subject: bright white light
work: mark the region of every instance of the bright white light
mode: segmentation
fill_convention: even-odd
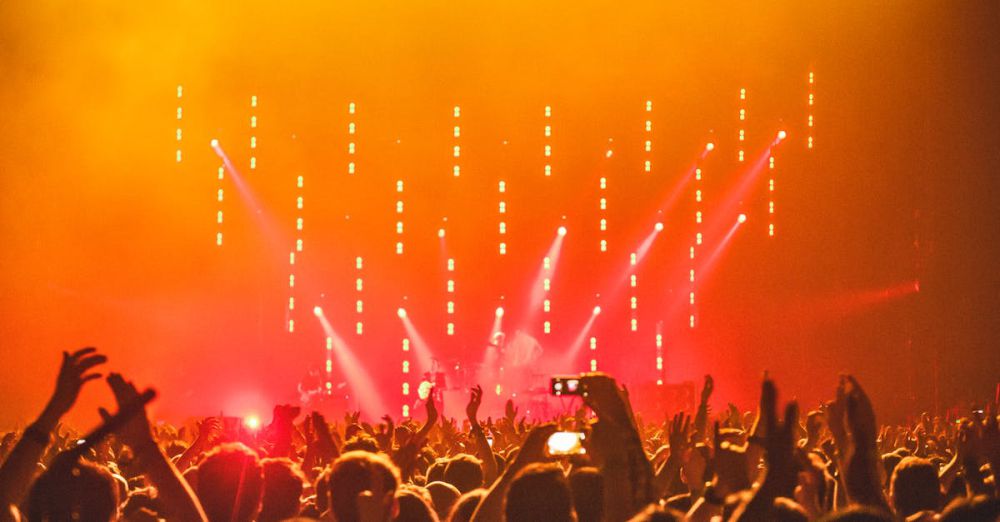
[[[714,150],[715,146],[713,142],[710,142],[706,144],[706,148],[705,149],[706,151],[710,151]]]
[[[407,313],[405,309],[401,307],[397,309],[397,313],[398,317],[402,319],[407,317]]]
[[[504,313],[504,308],[502,307],[498,307],[496,310],[495,315],[496,313],[496,317],[500,318],[503,317]]]
[[[320,306],[316,306],[313,308],[313,312],[315,316],[319,317],[323,316],[323,311],[321,307]]]
[[[610,149],[606,151],[606,157],[608,158],[612,157],[613,153],[614,152]]]
[[[741,223],[745,223],[747,219],[747,218],[746,214],[742,213],[738,215],[738,222]]]
[[[654,227],[654,228],[657,232],[662,231],[664,227],[662,223],[661,222],[657,222]]]
[[[210,145],[214,150],[214,148],[218,148],[219,144],[219,142],[217,139],[213,139],[210,141]]]
[[[244,423],[247,428],[251,430],[256,431],[260,426],[260,420],[258,416],[254,415],[249,415],[244,418]]]
[[[440,238],[444,238],[445,236],[445,230],[442,228],[438,230],[438,237]]]
[[[601,312],[601,308],[598,304],[598,306],[595,306],[593,310],[593,315],[599,315]]]
[[[778,139],[780,140],[784,140],[787,136],[787,134],[785,130],[780,130],[777,135]]]
[[[557,231],[559,236],[565,236],[567,232],[567,230],[565,226],[560,226]]]

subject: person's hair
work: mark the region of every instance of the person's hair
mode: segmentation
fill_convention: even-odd
[[[838,510],[834,512],[828,513],[821,517],[818,522],[895,522],[893,516],[883,510],[867,506],[852,506]]]
[[[401,520],[416,522],[438,522],[439,519],[436,513],[429,504],[424,492],[417,491],[415,487],[403,487],[397,491],[395,495],[399,505],[399,513],[395,520]]]
[[[579,522],[598,522],[604,519],[604,486],[603,477],[597,468],[591,467],[581,467],[573,470],[569,476],[569,482],[573,498],[573,503]]]
[[[263,487],[263,473],[257,454],[241,443],[226,443],[215,448],[207,453],[197,467],[197,484],[196,493],[210,522],[248,522],[254,520],[259,511]]]
[[[776,522],[808,522],[809,518],[807,513],[803,507],[793,500],[785,497],[779,497],[774,500],[770,515],[770,519]]]
[[[686,518],[683,513],[672,508],[660,506],[656,504],[651,504],[632,517],[628,522],[683,522]]]
[[[447,518],[448,522],[469,522],[481,502],[485,497],[488,492],[486,489],[480,488],[463,494],[454,504]]]
[[[261,504],[261,509],[257,522],[273,522],[293,517],[298,514],[300,501],[304,485],[305,479],[297,464],[286,458],[268,458],[261,461],[263,470],[264,488]]]
[[[895,468],[903,458],[902,456],[894,452],[882,454],[881,458],[882,464],[886,474],[884,487],[888,489]]]
[[[451,458],[445,467],[444,476],[444,481],[456,487],[460,492],[464,493],[483,486],[484,476],[482,468],[482,462],[477,458],[471,455],[465,454],[458,454]]]
[[[940,518],[940,522],[994,522],[1000,518],[1000,499],[983,495],[979,495],[971,498],[959,498],[949,504],[943,511]]]
[[[55,458],[48,469],[37,478],[30,489],[26,503],[26,519],[32,521],[68,521],[72,520],[93,521],[108,521],[117,519],[119,501],[118,488],[112,475],[107,469],[91,462],[79,460],[76,454],[65,452]]]
[[[356,436],[349,439],[343,446],[342,451],[346,452],[355,451],[366,451],[372,453],[378,453],[379,449],[377,441],[366,433],[362,432]]]
[[[439,519],[446,519],[452,507],[461,495],[461,492],[454,486],[445,482],[437,481],[427,484],[425,487],[428,493],[431,497],[433,508],[438,515]]]
[[[358,520],[357,498],[360,493],[372,490],[374,486],[372,479],[376,477],[381,481],[381,489],[386,493],[395,493],[401,482],[398,468],[383,454],[371,453],[364,451],[353,451],[342,454],[331,467],[328,488],[331,511],[338,522],[352,522]]]
[[[519,471],[511,483],[506,495],[505,513],[507,521],[540,521],[563,522],[574,520],[573,502],[569,484],[560,467],[555,464],[534,463]]]
[[[445,470],[448,463],[447,459],[438,458],[427,468],[426,481],[428,483],[436,481],[445,481]]]
[[[890,488],[890,495],[894,507],[899,515],[905,518],[920,511],[939,509],[941,500],[940,483],[935,466],[928,460],[916,457],[904,457],[893,471]]]

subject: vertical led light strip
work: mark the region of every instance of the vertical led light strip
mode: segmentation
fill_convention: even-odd
[[[651,118],[652,106],[652,101],[648,99],[645,103],[646,118],[645,121],[644,150],[643,154],[644,162],[644,172],[651,172],[652,124]]]
[[[411,390],[410,389],[410,375],[409,368],[411,363],[410,358],[410,342],[409,338],[404,336],[401,341],[401,345],[403,354],[403,365],[402,363],[403,372],[402,393],[403,397],[402,416],[405,418],[409,418],[410,414],[409,398]]]
[[[364,304],[363,300],[364,284],[364,274],[363,270],[364,266],[363,257],[357,256],[355,260],[356,278],[355,282],[356,302],[356,324],[355,333],[359,336],[363,335],[363,320]]]
[[[216,239],[216,246],[221,247],[223,243],[223,231],[222,233],[223,217],[224,191],[223,187],[225,175],[225,169],[223,165],[220,165],[217,170],[217,179],[218,183],[217,188],[217,193],[216,197],[218,205],[216,213],[216,222],[217,226]]]
[[[599,208],[598,214],[599,220],[599,252],[606,252],[608,244],[606,239],[607,235],[607,228],[608,224],[607,219],[607,199],[606,195],[607,185],[607,178],[603,176],[599,179],[599,200],[598,204]]]
[[[460,160],[461,154],[461,147],[460,143],[461,131],[460,123],[461,111],[460,106],[456,105],[453,109],[454,126],[453,127],[453,139],[454,139],[452,151],[453,161],[453,177],[459,177],[461,172]]]
[[[551,115],[552,113],[551,106],[544,106],[544,136],[543,145],[544,167],[544,174],[546,177],[551,176],[552,172],[551,157],[552,153],[551,138],[552,134]]]
[[[772,153],[769,158],[768,173],[769,171],[768,190],[768,237],[774,237],[775,233],[775,202],[774,198],[775,194],[775,158],[772,151]]]
[[[176,91],[177,101],[176,115],[177,125],[175,135],[176,146],[175,157],[175,161],[179,164],[182,160],[182,135],[183,137],[182,129],[183,107],[182,108],[183,86],[178,84]]]
[[[590,355],[590,359],[589,364],[590,370],[588,371],[596,372],[598,367],[597,358],[597,347],[598,345],[596,336],[591,336],[589,340]]]
[[[543,270],[546,272],[542,281],[543,287],[543,299],[542,303],[543,319],[543,334],[551,334],[551,301],[550,297],[552,269],[552,259],[548,256],[543,257]]]
[[[738,161],[743,163],[745,156],[745,152],[744,145],[746,137],[747,104],[747,88],[740,88],[739,94],[738,113],[739,120],[738,137]]]
[[[357,129],[356,128],[356,123],[354,120],[356,112],[356,106],[355,102],[348,102],[348,113],[349,117],[348,126],[348,156],[349,156],[347,168],[348,174],[351,175],[355,174],[356,170],[356,162],[355,158],[356,150],[356,145],[355,138]]]
[[[258,105],[258,99],[256,95],[252,95],[250,100],[251,114],[250,125],[251,129],[250,144],[250,153],[249,168],[256,171],[257,163],[256,153],[257,143],[256,131],[258,123],[256,114]]]
[[[404,244],[403,240],[404,226],[403,218],[404,204],[403,194],[404,188],[404,183],[401,179],[396,181],[396,191],[397,195],[396,208],[397,220],[395,226],[395,231],[397,239],[395,246],[395,253],[398,255],[402,255],[404,250]]]
[[[295,238],[295,246],[293,250],[289,252],[289,289],[288,312],[288,332],[294,332],[295,288],[296,264],[300,253],[302,250],[302,240],[303,220],[302,216],[303,206],[303,199],[304,177],[299,174],[296,179],[296,187]]]
[[[455,282],[454,278],[455,266],[455,262],[454,258],[448,258],[446,269],[447,273],[446,288],[446,294],[447,298],[446,307],[446,314],[447,318],[446,325],[446,333],[450,336],[454,335],[454,325],[455,303],[454,299],[455,293]]]
[[[813,112],[814,102],[814,72],[810,71],[808,74],[808,97],[807,101],[808,105],[807,109],[807,149],[812,149],[814,144],[813,130],[814,128],[814,116]]]
[[[656,326],[655,343],[655,366],[657,375],[656,384],[658,386],[662,386],[664,382],[663,363],[663,345],[662,322],[658,322]]]
[[[499,243],[498,245],[499,255],[503,256],[507,254],[507,248],[506,235],[507,231],[506,216],[507,209],[506,190],[507,186],[505,181],[501,180],[498,184],[498,227]]]
[[[696,316],[695,281],[696,277],[695,264],[696,250],[700,249],[703,242],[702,222],[704,218],[703,213],[703,172],[700,164],[695,169],[694,185],[695,231],[694,242],[689,249],[689,258],[690,262],[689,273],[689,320],[688,322],[689,328],[695,328],[696,324]]]

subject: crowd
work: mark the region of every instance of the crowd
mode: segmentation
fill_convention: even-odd
[[[424,421],[383,417],[380,422],[366,423],[358,411],[333,420],[286,405],[276,407],[270,424],[255,432],[228,429],[221,418],[207,418],[188,428],[149,423],[144,404],[152,397],[119,374],[98,372],[108,359],[91,347],[63,355],[54,393],[39,417],[23,431],[4,434],[0,446],[0,517],[4,520],[99,521],[208,520],[214,522],[272,522],[281,520],[513,522],[520,521],[667,521],[680,520],[997,521],[1000,513],[995,471],[1000,464],[1000,435],[995,411],[974,411],[961,419],[943,419],[924,414],[911,426],[879,426],[868,395],[852,376],[843,376],[828,402],[801,416],[797,403],[787,403],[779,416],[776,384],[765,375],[756,412],[743,412],[733,406],[713,417],[708,406],[714,383],[707,375],[697,412],[677,412],[661,423],[632,412],[627,390],[605,374],[582,375],[585,407],[547,421],[526,420],[509,401],[502,419],[479,419],[482,389],[472,388],[464,419],[445,418],[429,400]],[[116,414],[101,409],[105,424],[82,439],[59,424],[89,381],[105,378],[118,403]],[[583,450],[554,456],[546,441],[557,431],[584,432]]]

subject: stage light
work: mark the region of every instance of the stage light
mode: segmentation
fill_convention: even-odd
[[[321,307],[320,306],[316,306],[313,308],[313,312],[315,316],[319,317],[323,316],[323,311]]]
[[[738,215],[738,222],[741,223],[741,224],[746,222],[747,218],[746,214],[742,213]]]
[[[397,314],[399,318],[404,319],[407,317],[407,313],[405,309],[401,307],[397,309]]]
[[[593,311],[593,315],[599,315],[601,312],[601,307],[598,305],[594,307]]]
[[[709,142],[708,144],[707,142],[705,149],[706,151],[710,151],[714,150],[715,146],[713,142]]]
[[[557,231],[559,236],[565,236],[567,232],[567,230],[565,226],[560,226]]]
[[[210,146],[214,149],[218,148],[219,146],[219,141],[216,139],[212,139],[210,142]]]
[[[439,238],[442,238],[442,240],[445,236],[445,231],[442,227],[441,229],[439,229],[437,234]]]
[[[258,416],[254,415],[249,415],[244,418],[244,424],[249,430],[254,431],[258,430],[260,427],[260,420]]]
[[[778,140],[784,140],[787,136],[787,132],[784,130],[780,130],[777,135]]]
[[[498,307],[495,313],[497,318],[500,318],[504,316],[504,308],[502,307]]]
[[[659,222],[657,222],[654,226],[654,228],[657,232],[662,231],[664,227],[663,223]]]

